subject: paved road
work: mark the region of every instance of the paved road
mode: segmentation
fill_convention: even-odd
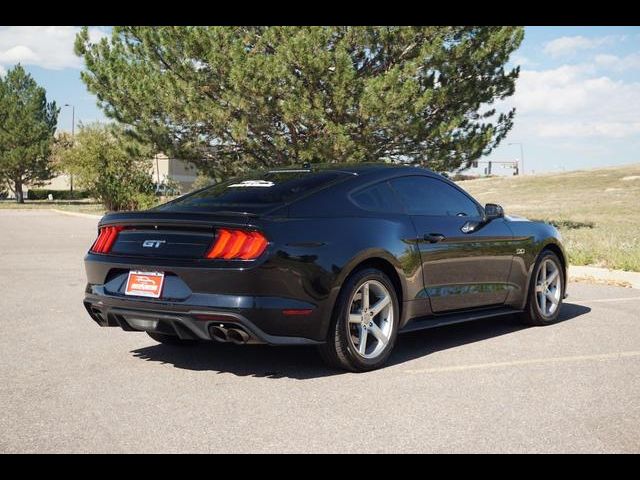
[[[640,452],[640,290],[571,283],[561,322],[545,328],[523,328],[511,319],[496,319],[402,335],[389,368],[365,374],[336,373],[325,369],[313,349],[205,345],[187,349],[158,345],[144,334],[97,327],[87,316],[80,302],[84,286],[82,256],[94,238],[96,220],[40,211],[0,211],[0,452],[573,452]]]

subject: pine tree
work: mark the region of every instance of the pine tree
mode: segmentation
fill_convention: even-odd
[[[505,70],[505,64],[524,36],[521,27],[114,27],[111,38],[92,43],[85,27],[76,38],[76,53],[84,58],[86,69],[81,76],[108,116],[132,127],[138,136],[175,155],[192,159],[203,172],[214,177],[229,171],[310,162],[377,161],[381,160],[418,161],[438,170],[451,170],[466,166],[498,145],[512,126],[515,110],[498,113],[493,103],[512,94],[519,69]]]
[[[8,71],[4,77],[0,79],[0,182],[9,184],[15,195],[18,203],[24,203],[23,192],[23,184],[36,185],[52,177],[52,170],[48,157],[57,123],[58,109],[55,102],[47,102],[45,89],[38,85],[32,77],[26,73],[22,66],[18,65]]]

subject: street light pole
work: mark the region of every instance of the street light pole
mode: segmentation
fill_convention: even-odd
[[[515,143],[510,143],[507,145],[519,145],[521,153],[521,155],[520,159],[521,159],[522,172],[523,176],[525,173],[524,160],[523,145],[522,143],[514,142]]]
[[[67,107],[71,107],[72,109],[72,147],[75,143],[75,106],[70,104],[66,104],[63,106]],[[73,192],[73,175],[74,174],[70,173],[70,191]]]

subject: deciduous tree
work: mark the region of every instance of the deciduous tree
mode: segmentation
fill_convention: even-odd
[[[86,189],[93,197],[101,201],[108,211],[131,210],[149,207],[154,203],[153,184],[150,172],[152,153],[149,147],[130,138],[121,126],[96,123],[81,127],[72,146],[57,151],[58,164],[62,170],[73,174],[80,188]]]

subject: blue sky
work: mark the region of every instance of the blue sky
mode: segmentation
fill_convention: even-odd
[[[524,42],[512,56],[511,64],[521,66],[521,74],[516,85],[516,94],[498,105],[499,110],[515,105],[517,112],[514,127],[500,146],[483,160],[510,161],[520,158],[520,146],[507,143],[523,143],[526,172],[545,172],[640,162],[640,38],[640,27],[526,27]],[[73,40],[78,27],[0,27],[0,76],[19,61],[47,91],[48,96],[61,106],[67,103],[75,105],[76,121],[88,122],[105,119],[93,96],[86,89],[79,77],[83,62],[73,54]],[[71,109],[63,108],[59,118],[59,129],[71,129]],[[94,40],[107,33],[107,27],[92,27],[90,31]],[[509,170],[497,168],[493,173],[508,174]]]
[[[555,171],[640,162],[640,51],[640,27],[526,27],[523,44],[512,56],[511,63],[521,65],[521,73],[516,85],[516,94],[503,103],[517,108],[514,127],[500,146],[485,159],[499,161],[520,159],[520,146],[507,143],[522,143],[524,148],[525,168],[527,172]],[[495,173],[507,173],[511,170],[498,169]]]

